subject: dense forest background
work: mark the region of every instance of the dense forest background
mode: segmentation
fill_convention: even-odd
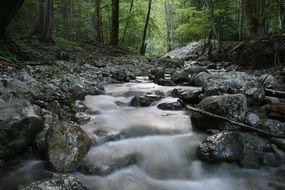
[[[280,32],[285,30],[285,0],[279,0],[172,0],[80,0],[25,0],[20,10],[5,31],[11,38],[16,40],[32,36],[39,38],[42,41],[56,43],[75,43],[88,42],[100,45],[110,44],[117,46],[127,47],[133,51],[143,54],[161,54],[175,47],[191,41],[195,41],[203,39],[215,39],[219,41],[235,41],[242,40],[251,35]]]

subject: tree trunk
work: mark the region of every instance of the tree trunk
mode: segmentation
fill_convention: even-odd
[[[241,0],[241,8],[240,12],[239,25],[239,41],[242,41],[244,38],[244,16],[245,12],[244,8],[245,4],[244,6],[244,0]]]
[[[118,46],[119,34],[119,0],[112,0],[112,24],[111,35],[110,44],[114,46]]]
[[[211,35],[215,37],[215,38],[218,42],[219,46],[219,50],[222,57],[224,57],[225,54],[222,42],[220,36],[220,35],[217,31],[216,27],[214,11],[214,5],[212,0],[207,0],[208,9],[209,13],[211,29]]]
[[[170,51],[172,48],[172,25],[171,16],[170,9],[169,0],[164,0],[165,17],[166,24],[167,38],[167,51]]]
[[[53,23],[53,0],[47,0],[46,3],[45,16],[44,20],[43,29],[40,37],[40,41],[42,41],[48,43],[54,43],[53,38],[52,40]]]
[[[251,35],[252,34],[257,34],[258,32],[258,22],[257,13],[256,9],[257,9],[255,6],[254,1],[250,0],[245,0],[245,11],[247,19],[248,25],[248,29]]]
[[[102,29],[101,25],[102,27],[101,20],[101,10],[100,6],[101,4],[101,0],[95,0],[95,10],[96,12],[94,21],[95,23],[95,38],[97,42],[101,43],[102,41]]]
[[[141,56],[142,55],[145,55],[146,51],[147,45],[145,41],[146,41],[146,37],[149,23],[150,16],[152,4],[152,0],[149,0],[149,2],[147,16],[145,24],[144,31],[143,35],[142,40],[140,51]]]
[[[61,0],[61,9],[62,21],[62,25],[61,34],[64,38],[69,39],[70,39],[71,35],[70,22],[71,17],[70,16],[70,10],[71,8],[69,0]]]
[[[1,0],[0,3],[0,39],[4,36],[6,27],[7,27],[10,22],[17,12],[21,7],[24,1],[25,0]]]
[[[33,30],[31,34],[34,35],[41,34],[42,30],[43,30],[44,16],[44,0],[39,0],[37,1],[36,14],[36,19],[35,24]]]
[[[126,21],[126,24],[124,28],[123,36],[122,43],[126,42],[125,41],[125,39],[128,27],[129,26],[130,16],[131,15],[134,4],[134,0],[131,0],[130,9],[129,10],[129,14]]]
[[[282,32],[285,32],[285,0],[279,0],[279,10],[280,24],[280,28]]]

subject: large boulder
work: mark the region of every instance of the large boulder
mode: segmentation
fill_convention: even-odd
[[[54,174],[54,176],[50,179],[43,180],[30,183],[30,184],[20,186],[18,189],[19,190],[87,190],[87,187],[86,187],[76,178],[72,176]]]
[[[228,118],[228,119],[236,121],[243,121],[245,117],[247,109],[247,101],[246,97],[242,94],[237,94],[233,95],[228,95],[212,96],[204,98],[198,105],[198,108],[211,113]],[[197,112],[193,112],[192,114],[191,112],[191,118],[193,126],[201,130],[215,129],[222,130],[230,128],[233,128],[233,126],[224,121],[217,119],[208,116]]]
[[[35,139],[37,134],[42,131],[44,127],[44,123],[42,119],[36,115],[32,106],[29,102],[25,101],[19,101],[12,103],[1,103],[0,108],[0,113],[1,111],[0,118],[0,160],[6,160],[14,156],[22,151],[27,146],[32,143]]]
[[[176,71],[172,74],[171,79],[172,81],[177,84],[188,82],[189,82],[189,78],[188,74],[184,71]]]
[[[85,131],[77,125],[66,123],[60,123],[53,127],[50,127],[46,135],[46,139],[48,150],[48,157],[49,165],[53,171],[58,172],[72,172],[76,170],[79,166],[81,161],[89,150],[91,146],[91,141]]]
[[[204,92],[206,96],[218,95],[226,93],[231,94],[240,94],[238,93],[244,94],[247,98],[249,104],[259,103],[259,102],[263,101],[265,94],[264,89],[262,86],[255,77],[247,74],[243,72],[220,72],[222,73],[209,74],[202,77],[200,77],[202,81],[202,87]],[[200,75],[202,74],[201,72]]]
[[[276,153],[272,147],[271,149],[270,143],[266,139],[259,137],[255,134],[249,133],[243,133],[235,131],[235,132],[224,131],[211,136],[207,137],[199,146],[197,150],[198,155],[201,160],[209,162],[233,162],[238,164],[243,167],[248,168],[258,168],[263,165],[277,167],[281,165],[282,161],[280,157],[276,156]]]

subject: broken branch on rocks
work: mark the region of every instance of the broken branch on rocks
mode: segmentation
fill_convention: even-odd
[[[280,98],[285,98],[285,92],[283,91],[278,91],[269,89],[265,89],[265,95],[268,96]]]
[[[192,106],[187,105],[186,108],[191,111],[198,112],[198,113],[206,115],[213,118],[222,120],[227,122],[231,124],[242,128],[243,129],[250,131],[256,132],[260,135],[267,137],[273,137],[285,139],[285,135],[281,135],[268,132],[265,131],[246,124],[231,120],[222,116],[217,115],[200,109],[192,107]]]

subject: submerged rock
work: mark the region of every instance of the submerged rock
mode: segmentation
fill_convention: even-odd
[[[91,141],[86,132],[77,125],[66,123],[62,123],[50,128],[46,134],[46,138],[48,149],[48,161],[50,166],[53,171],[58,172],[71,172],[76,170],[79,166],[81,161],[90,148],[91,146]]]
[[[222,116],[235,121],[243,121],[245,117],[247,109],[247,100],[245,96],[241,94],[237,94],[235,95],[228,95],[212,96],[204,98],[198,105],[198,108],[217,115]],[[192,112],[191,114],[191,118],[193,126],[200,130],[215,129],[222,130],[234,127],[232,126],[226,122],[218,119],[213,118],[197,112]]]
[[[29,102],[25,101],[18,101],[13,103],[2,103],[0,106],[0,113],[1,111],[0,118],[0,160],[6,160],[10,158],[23,151],[23,149],[34,141],[38,133],[41,132],[44,127],[44,122],[40,117],[36,115],[32,106]]]
[[[153,100],[153,99],[142,96],[136,96],[131,100],[130,105],[136,107],[147,107],[151,105],[155,100]]]
[[[53,179],[49,179],[33,182],[29,184],[20,186],[18,189],[19,190],[87,190],[87,188],[76,178],[72,176],[62,175],[55,175],[51,178]]]
[[[160,103],[157,107],[159,108],[157,109],[166,110],[180,110],[184,109],[184,106],[180,103],[182,102],[176,101],[172,101],[174,102],[168,102]]]

